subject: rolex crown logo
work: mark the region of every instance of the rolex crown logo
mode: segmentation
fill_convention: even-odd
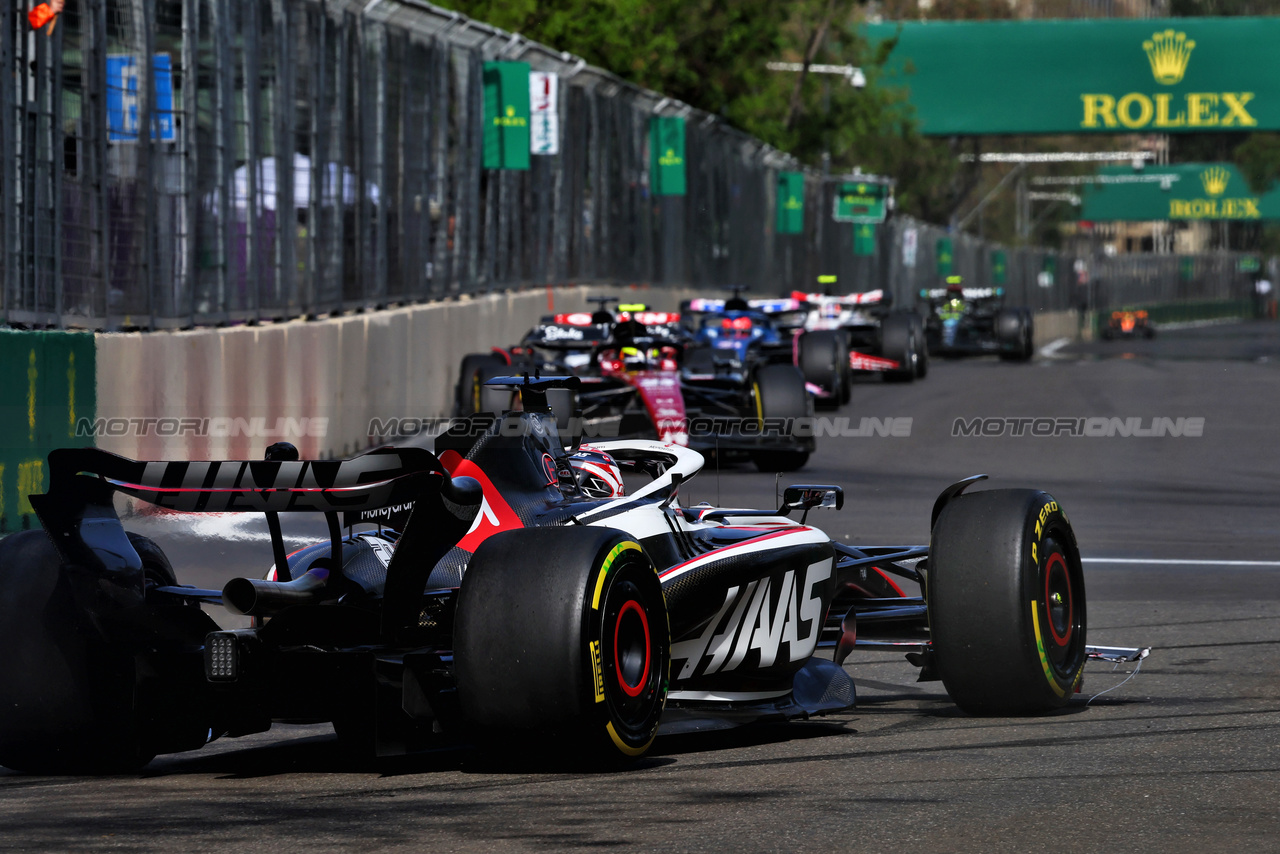
[[[1226,169],[1220,166],[1215,166],[1207,169],[1200,174],[1201,181],[1206,193],[1211,196],[1220,196],[1225,192],[1230,176]]]
[[[1196,44],[1194,40],[1188,40],[1185,33],[1170,30],[1154,33],[1151,39],[1143,42],[1143,48],[1147,55],[1156,81],[1165,85],[1172,85],[1181,81],[1189,61],[1190,55]]]

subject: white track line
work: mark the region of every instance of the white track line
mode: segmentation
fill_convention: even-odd
[[[1042,347],[1039,352],[1042,357],[1048,359],[1057,358],[1057,351],[1067,344],[1071,343],[1072,339],[1065,337],[1056,340]]]
[[[1083,563],[1130,564],[1204,566],[1224,566],[1280,567],[1280,561],[1230,560],[1190,559],[1123,558],[1099,557],[1082,558]]]

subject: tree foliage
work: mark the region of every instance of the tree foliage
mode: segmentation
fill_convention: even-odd
[[[898,178],[898,203],[907,211],[935,219],[949,215],[957,192],[955,157],[949,144],[920,136],[904,91],[882,85],[879,72],[888,54],[889,44],[873,51],[856,33],[861,0],[797,0],[785,4],[770,0],[445,0],[444,6],[580,57],[625,79],[720,116],[737,127],[815,167],[827,163],[834,173],[857,168]],[[804,62],[814,63],[863,67],[869,81],[859,90],[840,76],[769,71],[765,65],[771,61]]]

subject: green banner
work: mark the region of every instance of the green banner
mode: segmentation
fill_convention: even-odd
[[[483,70],[484,107],[483,169],[529,170],[530,166],[530,67],[528,63],[516,62],[485,62]]]
[[[651,191],[658,196],[683,196],[686,192],[685,152],[685,119],[677,117],[664,117],[654,116],[650,122]]]
[[[46,457],[55,448],[92,445],[90,436],[77,436],[77,424],[82,418],[92,422],[96,414],[95,344],[93,334],[0,330],[0,387],[6,391],[0,404],[0,534],[39,526],[27,497],[47,489]]]
[[[887,186],[883,184],[866,181],[848,181],[840,184],[834,203],[833,217],[836,221],[860,223],[879,223],[884,221],[886,213]]]
[[[1184,256],[1180,258],[1179,269],[1180,278],[1184,281],[1192,281],[1195,277],[1195,258],[1188,256]]]
[[[993,285],[1002,285],[1006,283],[1007,275],[1007,256],[1005,251],[1001,250],[991,250],[991,281]]]
[[[1165,133],[1280,129],[1280,17],[1121,19],[973,22],[921,22],[867,25],[865,34],[873,43],[898,36],[883,82],[906,87],[924,133],[936,135],[1024,133],[1131,132]]]
[[[1089,221],[1228,220],[1280,220],[1280,188],[1275,187],[1263,194],[1254,194],[1237,168],[1231,163],[1185,163],[1166,166],[1149,166],[1138,173],[1126,166],[1110,166],[1101,168],[1096,184],[1086,185],[1082,196],[1081,219]]]
[[[952,239],[944,237],[938,239],[936,245],[936,270],[938,276],[943,277],[951,274],[953,265],[953,246]]]
[[[777,233],[782,234],[801,234],[804,229],[804,174],[800,172],[780,172],[778,177],[777,196]]]
[[[868,223],[859,223],[854,225],[854,234],[853,251],[855,255],[870,256],[875,254],[876,246],[876,228],[874,224]]]

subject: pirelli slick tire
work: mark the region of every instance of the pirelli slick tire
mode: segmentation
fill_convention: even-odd
[[[495,353],[483,353],[481,354],[469,354],[463,358],[460,366],[458,383],[455,389],[454,413],[458,416],[467,416],[483,410],[478,409],[478,387],[476,381],[477,375],[482,367],[505,368],[505,361]]]
[[[1056,500],[1042,491],[1009,488],[957,496],[944,507],[933,529],[927,581],[928,612],[936,668],[950,696],[963,710],[976,715],[1020,715],[1047,712],[1064,706],[1080,688],[1086,657],[1086,600],[1081,562],[1071,525]]]
[[[901,368],[884,372],[885,379],[892,382],[911,382],[917,378],[919,370],[919,355],[922,348],[916,323],[907,312],[895,312],[885,318],[881,326],[881,355],[886,358],[896,360]]]
[[[851,384],[851,371],[849,363],[849,351],[842,332],[834,331],[813,331],[800,336],[799,347],[799,365],[805,381],[821,388],[829,393],[829,397],[815,397],[815,405],[824,408],[836,408],[848,401]]]
[[[107,773],[132,771],[148,763],[155,753],[134,710],[135,670],[131,652],[106,642],[76,601],[60,557],[44,531],[25,531],[0,540],[0,699],[0,765],[26,773]]]
[[[910,316],[914,330],[917,350],[916,355],[916,379],[923,379],[927,376],[929,368],[929,354],[924,323],[920,315],[912,312]]]
[[[1007,361],[1027,361],[1031,359],[1034,351],[1033,317],[1030,311],[1024,308],[1001,309],[997,314],[995,322],[997,337],[1001,345],[1000,358]]]
[[[558,527],[517,530],[496,534],[480,544],[463,577],[457,608],[454,659],[458,696],[463,715],[479,738],[518,759],[532,755],[593,764],[627,761],[645,754],[655,737],[668,690],[671,633],[658,574],[640,545],[620,530],[594,527]]]
[[[790,425],[793,430],[812,414],[812,406],[803,376],[797,368],[790,364],[775,363],[761,366],[756,373],[752,391],[756,408],[756,414],[762,425],[773,420]],[[810,454],[805,450],[770,449],[752,451],[752,459],[758,470],[766,472],[798,471],[807,461]]]
[[[519,396],[510,388],[493,387],[486,385],[488,380],[499,377],[512,375],[513,369],[504,362],[481,364],[472,376],[471,389],[471,403],[474,408],[467,414],[484,413],[500,415],[514,408]]]

